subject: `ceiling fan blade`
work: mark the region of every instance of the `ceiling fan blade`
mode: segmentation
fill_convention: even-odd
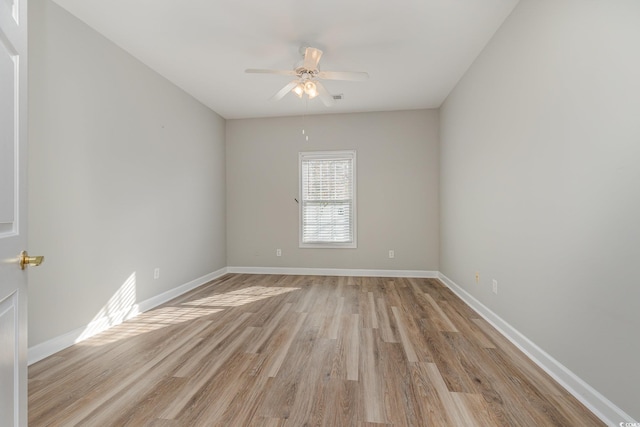
[[[328,107],[335,105],[335,100],[333,97],[327,90],[319,81],[315,81],[316,86],[318,93],[318,95],[324,104]]]
[[[296,75],[295,71],[291,70],[285,70],[263,69],[247,69],[246,68],[245,73],[253,73],[272,74],[285,75],[294,76]]]
[[[369,76],[367,72],[348,72],[326,71],[322,71],[318,73],[318,77],[323,79],[332,80],[362,81],[368,80]]]
[[[289,92],[298,84],[298,80],[294,80],[286,85],[269,99],[272,101],[277,101],[281,99]]]
[[[323,52],[320,50],[315,48],[307,47],[305,51],[304,59],[304,63],[303,65],[305,69],[312,71],[317,70],[319,62]]]

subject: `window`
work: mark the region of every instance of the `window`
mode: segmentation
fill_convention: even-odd
[[[300,196],[299,214],[300,218],[300,248],[320,247],[333,248],[337,247],[350,248],[356,248],[356,151],[326,151],[324,152],[299,152]]]

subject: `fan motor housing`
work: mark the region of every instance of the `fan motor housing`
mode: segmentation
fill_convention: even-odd
[[[295,67],[295,72],[298,77],[302,79],[313,79],[319,72],[319,70],[308,70],[301,66],[296,68]]]

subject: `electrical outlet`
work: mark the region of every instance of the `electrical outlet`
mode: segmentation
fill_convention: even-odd
[[[494,294],[497,294],[498,292],[498,284],[497,280],[493,279],[492,284],[492,290]]]
[[[388,255],[390,259],[393,259],[395,257],[395,253],[394,250],[389,250],[389,254]]]
[[[279,257],[282,255],[282,250],[278,248],[277,250],[276,248],[276,256]]]
[[[160,270],[159,268],[155,268],[154,271],[153,276],[154,274],[154,279],[159,279],[160,274]]]
[[[475,276],[476,283],[479,283],[480,279],[480,275],[478,271],[477,273],[476,271]]]

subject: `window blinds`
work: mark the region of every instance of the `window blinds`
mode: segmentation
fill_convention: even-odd
[[[336,153],[329,154],[315,153],[301,153],[300,165],[301,177],[301,244],[349,244],[354,243],[354,152]]]

